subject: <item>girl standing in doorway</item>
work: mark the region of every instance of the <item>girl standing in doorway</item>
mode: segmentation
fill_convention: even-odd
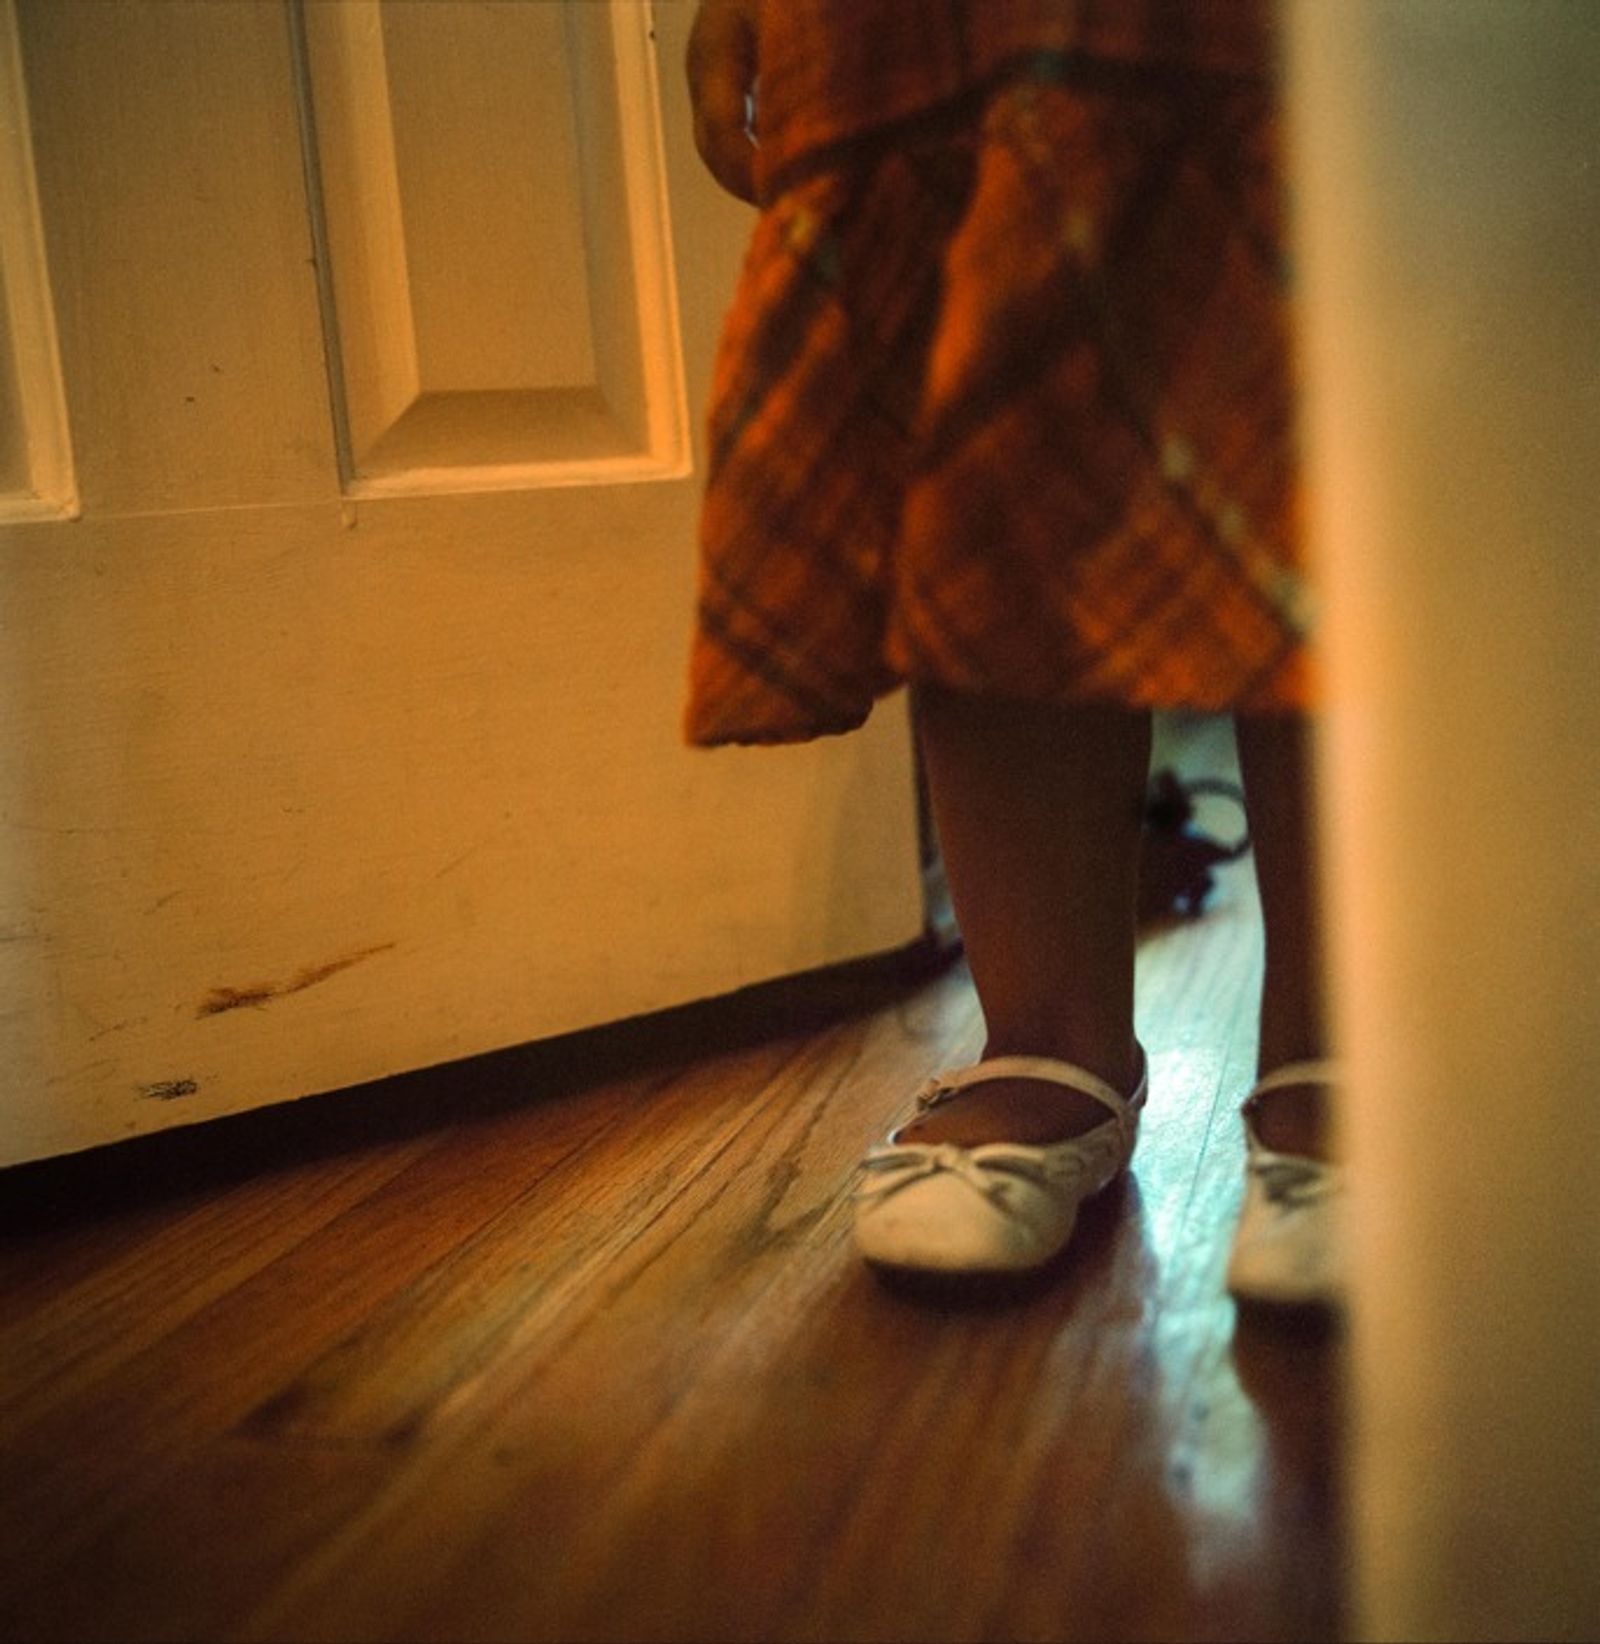
[[[1154,708],[1233,712],[1266,919],[1258,1083],[1245,1101],[1248,1194],[1229,1272],[1236,1294],[1282,1301],[1329,1300],[1338,1284],[1327,1214],[1329,1068],[1320,990],[1306,711],[1313,701],[1301,568],[1272,13],[1260,0],[701,0],[688,69],[701,155],[723,186],[761,209],[716,366],[687,734],[696,745],[790,742],[854,729],[881,694],[907,683],[958,921],[988,1030],[983,1061],[929,1082],[916,1116],[864,1160],[855,1235],[869,1261],[915,1271],[1008,1273],[1045,1264],[1069,1240],[1079,1203],[1127,1167],[1149,1079],[1133,1026],[1136,875]]]

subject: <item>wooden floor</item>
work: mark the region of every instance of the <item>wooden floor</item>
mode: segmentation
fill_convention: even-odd
[[[1338,1343],[1317,1331],[1237,1316],[1220,1285],[1243,1151],[1235,1109],[1250,1075],[1258,916],[1245,863],[1205,919],[1149,937],[1141,953],[1140,1010],[1154,1087],[1132,1178],[1090,1215],[1052,1283],[1004,1304],[938,1302],[888,1291],[856,1264],[847,1241],[851,1165],[931,1069],[971,1059],[981,1032],[968,982],[958,969],[855,1019],[636,1067],[502,1060],[511,1101],[198,1183],[94,1196],[92,1171],[15,1211],[0,1263],[0,1630],[9,1639],[1246,1639],[1335,1637],[1341,1624],[1337,1483]]]

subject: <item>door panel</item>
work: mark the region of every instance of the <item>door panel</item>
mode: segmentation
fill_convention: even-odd
[[[324,250],[324,297],[341,443],[351,490],[364,495],[672,477],[688,470],[688,426],[649,8],[638,6],[346,2],[292,11],[316,225]]]
[[[77,512],[53,302],[45,260],[29,121],[24,117],[25,95],[13,11],[0,7],[0,507],[1,519],[53,518]]]
[[[0,532],[0,680],[13,733],[0,746],[0,1026],[8,1084],[0,1162],[69,1150],[627,1016],[911,941],[921,927],[912,788],[903,710],[890,704],[861,735],[790,750],[689,752],[677,724],[693,588],[694,416],[749,217],[698,173],[679,81],[688,7],[626,5],[319,4],[297,13],[259,0],[70,6],[27,0],[3,20],[17,32],[82,517],[71,521],[14,487]],[[18,235],[0,239],[10,291]]]
[[[246,1],[242,4],[20,5],[22,61],[83,509],[91,516],[304,502],[326,495],[335,472],[327,434],[327,394],[282,11]]]

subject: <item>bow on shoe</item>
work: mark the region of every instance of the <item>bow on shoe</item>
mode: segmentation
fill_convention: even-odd
[[[868,1151],[862,1166],[868,1177],[856,1191],[856,1199],[885,1198],[927,1178],[943,1174],[955,1175],[1006,1214],[1018,1214],[1010,1202],[1010,1178],[1020,1179],[1046,1189],[1055,1187],[1066,1174],[1076,1173],[1076,1160],[1045,1161],[1031,1154],[993,1151],[979,1161],[966,1149],[951,1143],[927,1144],[906,1143],[875,1146]]]

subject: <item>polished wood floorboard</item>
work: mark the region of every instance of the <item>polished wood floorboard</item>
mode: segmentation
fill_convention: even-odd
[[[1002,1300],[919,1296],[886,1288],[856,1264],[847,1241],[851,1165],[930,1070],[972,1057],[981,1025],[959,968],[880,1009],[824,1027],[586,1083],[578,1069],[550,1093],[414,1134],[16,1232],[0,1254],[0,1625],[8,1639],[1244,1639],[1337,1637],[1341,1624],[1338,1340],[1304,1322],[1237,1317],[1220,1284],[1243,1153],[1236,1108],[1250,1077],[1259,923],[1247,864],[1237,867],[1205,919],[1151,934],[1140,952],[1140,1016],[1154,1087],[1132,1178],[1090,1211],[1067,1258],[1042,1286]]]

